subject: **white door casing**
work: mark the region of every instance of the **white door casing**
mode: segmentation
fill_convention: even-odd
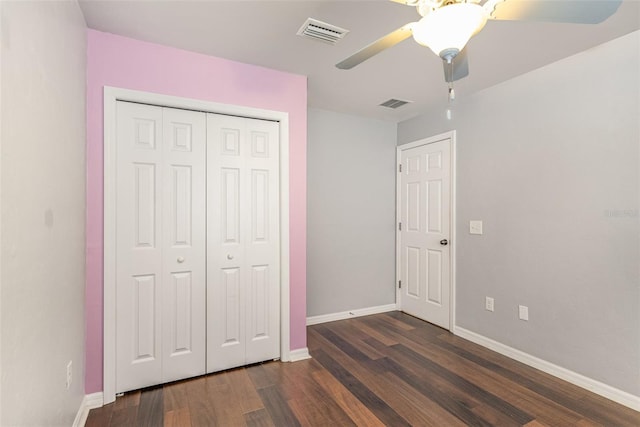
[[[204,213],[205,187],[205,114],[201,113],[118,101],[117,214],[117,319],[117,369],[116,392],[122,392],[155,384],[203,374],[205,359],[205,217]]]
[[[274,122],[211,114],[207,114],[207,184],[208,188],[207,209],[207,266],[208,272],[207,373],[279,357],[280,335],[279,326],[279,223],[278,169],[279,165],[278,124]]]
[[[204,112],[208,112],[275,121],[279,126],[279,149],[280,164],[285,166],[279,168],[279,242],[280,247],[279,268],[280,341],[279,356],[282,361],[290,361],[289,335],[290,331],[289,318],[290,311],[289,300],[289,128],[288,113],[238,106],[110,87],[104,87],[104,249],[103,338],[103,404],[115,402],[116,388],[116,317],[116,282],[117,247],[116,243],[117,227],[116,203],[117,187],[116,183],[117,169],[116,143],[118,131],[117,120],[117,101],[124,101]]]
[[[447,329],[453,327],[453,265],[452,261],[453,235],[453,181],[452,177],[453,153],[455,133],[452,132],[398,147],[398,223],[397,242],[398,300],[400,308],[407,313]]]

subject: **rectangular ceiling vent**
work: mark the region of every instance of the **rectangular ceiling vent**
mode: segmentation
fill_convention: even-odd
[[[407,101],[395,99],[390,99],[378,105],[380,106],[389,108],[394,109],[396,109],[405,105],[409,103],[411,103],[411,101]]]
[[[303,37],[309,38],[334,45],[348,33],[349,31],[339,27],[323,22],[316,20],[312,18],[308,18],[298,31],[297,34]]]

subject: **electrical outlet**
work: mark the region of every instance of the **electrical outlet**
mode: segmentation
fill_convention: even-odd
[[[523,320],[528,321],[529,319],[528,307],[527,306],[519,305],[519,319]]]
[[[486,297],[485,306],[485,310],[493,312],[494,310],[494,299],[490,297]]]
[[[66,376],[66,389],[69,389],[72,383],[72,361],[69,361],[67,365]]]

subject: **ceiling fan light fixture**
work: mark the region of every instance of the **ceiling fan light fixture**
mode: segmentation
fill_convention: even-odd
[[[413,28],[413,36],[417,43],[428,47],[437,55],[445,59],[455,50],[460,53],[471,37],[479,32],[484,26],[487,20],[486,10],[480,5],[473,3],[456,3],[444,6],[430,12],[421,19]]]

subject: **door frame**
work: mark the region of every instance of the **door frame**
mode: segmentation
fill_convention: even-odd
[[[396,151],[396,170],[398,173],[396,183],[396,283],[396,304],[398,310],[402,310],[402,305],[401,292],[398,284],[401,279],[401,248],[400,231],[397,224],[400,222],[401,204],[401,183],[400,174],[401,156],[403,151],[438,142],[446,139],[450,139],[450,207],[450,277],[449,322],[450,320],[449,330],[453,332],[456,327],[455,319],[456,309],[455,299],[456,293],[456,194],[456,131],[452,130],[444,133],[414,141],[409,143],[397,146]]]
[[[284,362],[291,361],[290,352],[290,271],[289,244],[289,114],[284,112],[232,105],[140,91],[104,86],[104,212],[103,297],[103,398],[104,404],[115,401],[116,389],[116,294],[115,290],[116,278],[116,184],[116,109],[117,101],[126,101],[152,105],[226,115],[274,121],[279,123],[280,165],[279,171],[280,179],[280,347],[280,359]]]

